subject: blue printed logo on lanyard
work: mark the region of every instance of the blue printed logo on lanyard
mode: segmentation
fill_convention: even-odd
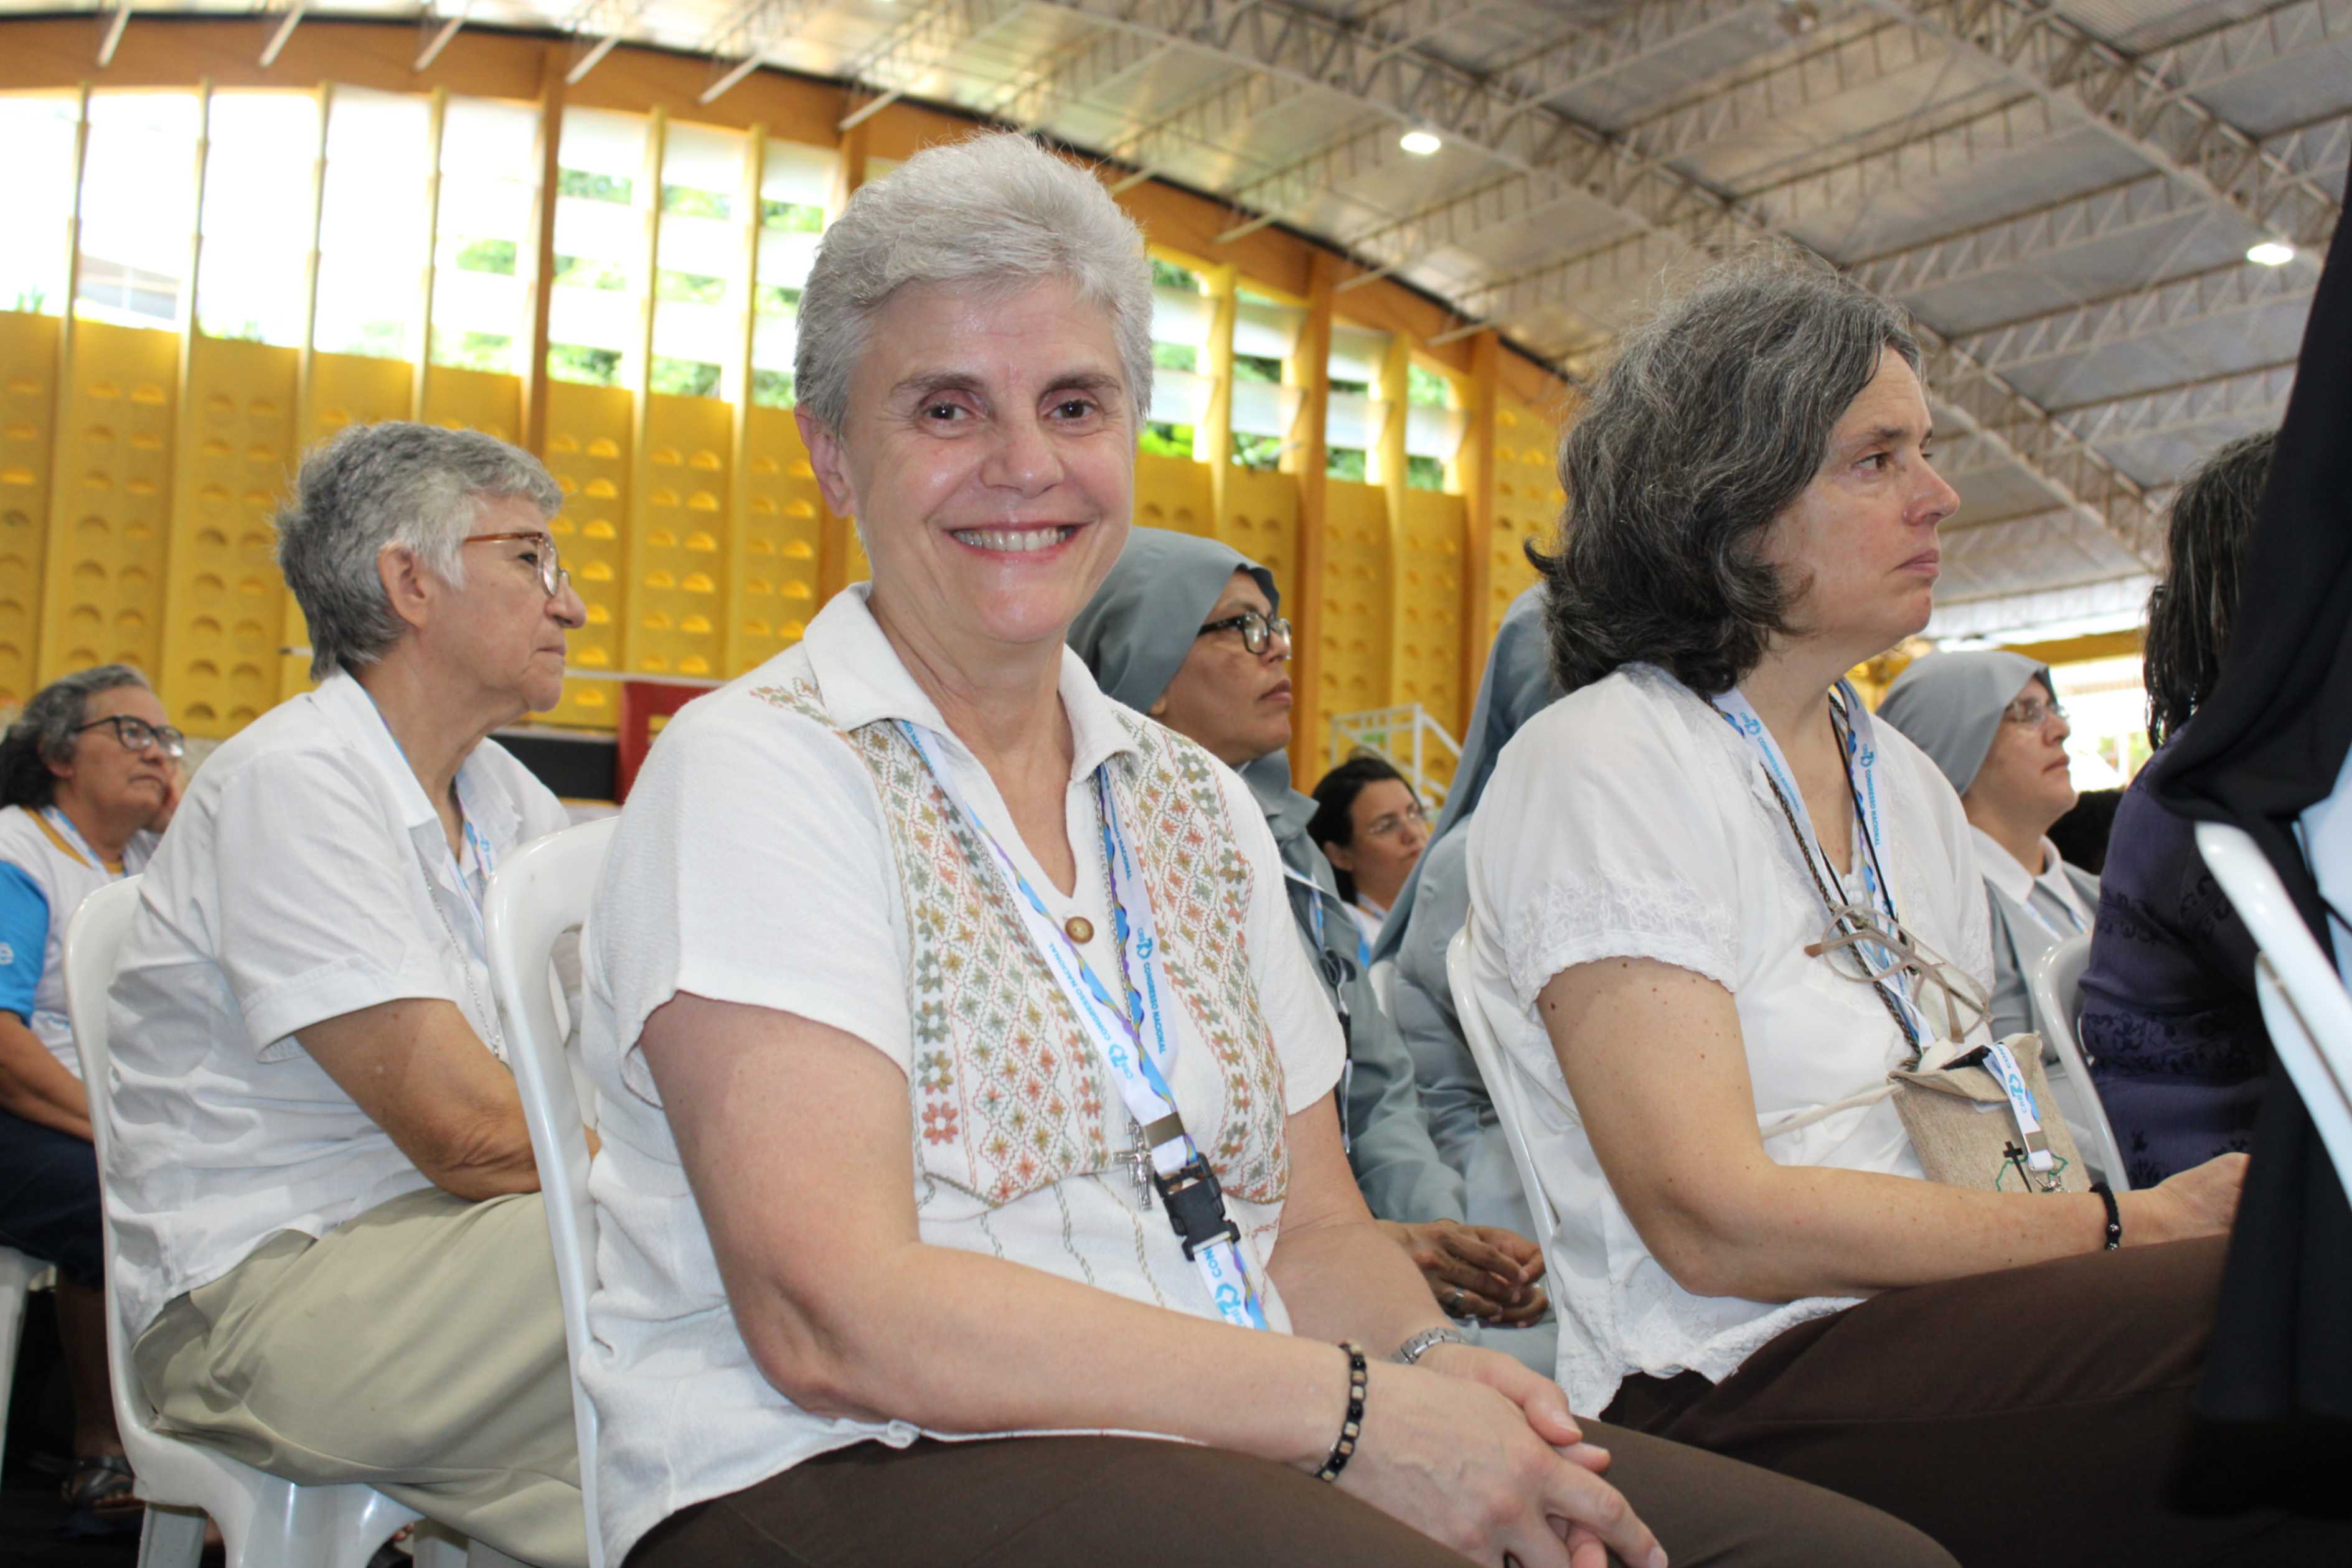
[[[1885,841],[1876,769],[1878,758],[1870,715],[1849,682],[1841,679],[1834,689],[1832,723],[1843,758],[1856,817],[1854,831],[1864,853],[1854,857],[1870,904],[1892,928],[1900,924],[1891,891],[1881,874],[1882,850]],[[1777,742],[1744,695],[1735,687],[1710,699],[1718,715],[1753,747],[1774,790],[1798,825],[1799,849],[1810,862],[1819,854],[1825,886],[1843,885],[1811,820],[1809,809]],[[1897,969],[1892,976],[1892,995],[1916,1035],[1914,1044],[1932,1037],[1916,1002],[1916,977]],[[1892,969],[1895,956],[1877,944],[1862,944],[1874,969]]]
[[[1113,927],[1123,1000],[1114,998],[1003,845],[982,822],[934,756],[922,730],[902,719],[898,725],[973,839],[986,845],[1016,900],[1033,945],[1045,957],[1077,1020],[1108,1063],[1130,1116],[1143,1129],[1175,1128],[1149,1149],[1151,1166],[1163,1179],[1208,1170],[1190,1134],[1182,1133],[1169,1080],[1175,1049],[1168,1035],[1160,977],[1159,946],[1150,901],[1123,831],[1104,765],[1093,775],[1103,851],[1111,879]],[[1221,1318],[1235,1325],[1263,1330],[1269,1325],[1230,1226],[1230,1234],[1214,1240],[1187,1240],[1185,1249]],[[1202,1183],[1188,1186],[1187,1218],[1197,1213]],[[1181,1237],[1187,1234],[1171,1197],[1170,1216]],[[1205,1184],[1208,1200],[1217,1196],[1213,1176]]]

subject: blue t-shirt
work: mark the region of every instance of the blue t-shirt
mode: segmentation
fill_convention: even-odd
[[[12,862],[0,862],[0,1009],[29,1022],[34,1009],[36,993],[44,972],[51,912],[46,893],[25,869]]]

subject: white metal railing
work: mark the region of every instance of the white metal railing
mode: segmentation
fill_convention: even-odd
[[[1458,764],[1462,746],[1418,704],[1414,704],[1332,716],[1329,721],[1329,747],[1327,766],[1335,766],[1360,750],[1375,751],[1399,768],[1425,806],[1433,810],[1444,806],[1454,768],[1445,768],[1445,781],[1431,777],[1431,762],[1442,758]]]

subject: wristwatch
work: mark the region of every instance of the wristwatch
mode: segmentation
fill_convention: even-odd
[[[1420,1331],[1406,1340],[1394,1354],[1393,1361],[1409,1365],[1415,1364],[1422,1356],[1440,1343],[1469,1344],[1465,1335],[1451,1327],[1438,1326]]]

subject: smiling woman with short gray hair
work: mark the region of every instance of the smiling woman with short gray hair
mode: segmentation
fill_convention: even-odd
[[[1603,1479],[1556,1389],[1507,1358],[1459,1343],[1411,1262],[1372,1227],[1339,1146],[1339,1031],[1290,918],[1277,851],[1245,785],[1207,751],[1105,695],[1064,638],[1129,537],[1137,431],[1148,398],[1143,239],[1091,173],[1010,134],[929,149],[854,197],[823,241],[803,299],[801,432],[830,507],[858,518],[874,574],[825,605],[797,646],[688,708],[663,732],[622,816],[591,923],[583,1049],[607,1119],[592,1184],[605,1241],[583,1375],[601,1416],[604,1542],[634,1568],[697,1564],[1351,1564],[1363,1568],[1599,1564],[1604,1547],[1644,1568],[1664,1561],[1628,1495],[1706,1555],[1736,1537],[1738,1563],[1938,1563],[1918,1537],[1843,1501],[1636,1437]]]

